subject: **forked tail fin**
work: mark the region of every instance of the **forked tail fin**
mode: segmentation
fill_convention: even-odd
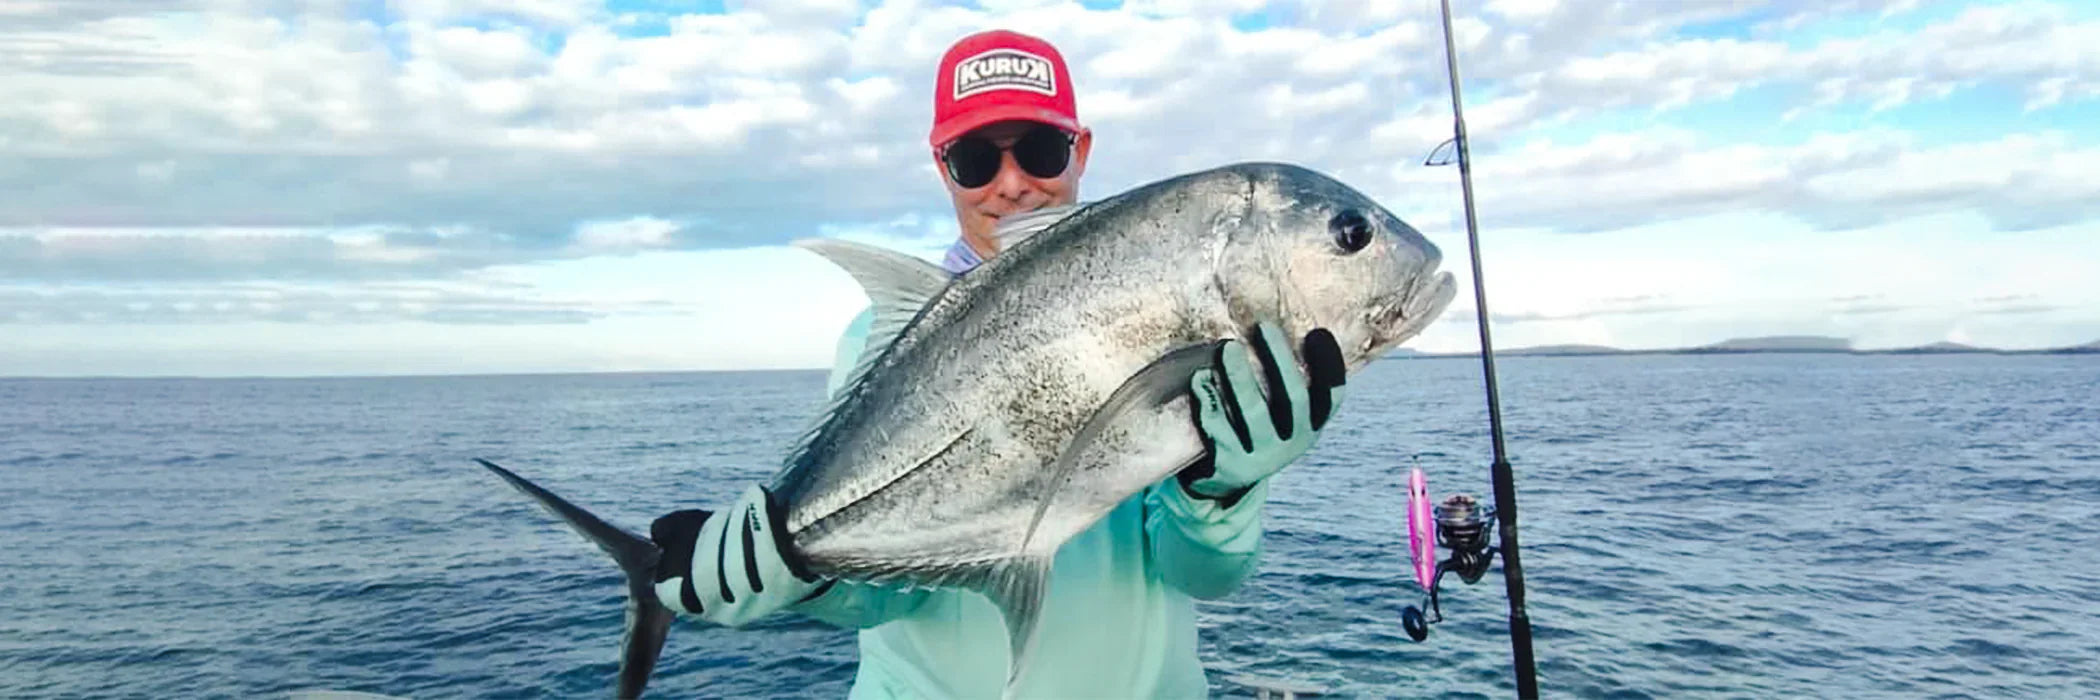
[[[629,591],[617,690],[619,699],[638,698],[647,684],[663,645],[673,618],[671,611],[660,603],[655,594],[652,571],[660,556],[660,550],[652,541],[610,524],[548,491],[489,461],[476,458],[477,462],[487,468],[555,514],[613,558],[624,572]]]

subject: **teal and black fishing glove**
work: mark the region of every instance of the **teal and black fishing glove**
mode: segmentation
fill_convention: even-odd
[[[820,594],[830,585],[804,572],[782,553],[791,549],[784,525],[784,509],[763,486],[753,485],[727,510],[714,514],[701,510],[682,510],[660,517],[652,524],[651,537],[662,551],[654,576],[657,597],[671,611],[728,626],[739,626]]]
[[[1310,450],[1342,397],[1346,376],[1342,355],[1333,335],[1324,329],[1315,329],[1304,338],[1303,355],[1308,371],[1301,372],[1282,329],[1263,322],[1254,348],[1269,387],[1281,387],[1281,396],[1265,393],[1238,340],[1221,343],[1212,367],[1196,371],[1191,381],[1198,427],[1207,438],[1207,455],[1177,475],[1181,485],[1194,496],[1215,500],[1228,509],[1257,482],[1275,473]]]

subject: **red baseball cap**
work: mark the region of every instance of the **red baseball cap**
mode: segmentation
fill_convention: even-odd
[[[936,148],[973,129],[998,121],[1027,120],[1050,124],[1076,133],[1080,129],[1069,71],[1059,51],[1042,39],[1006,30],[992,30],[965,36],[950,47],[941,60],[934,93],[934,122],[928,141]]]

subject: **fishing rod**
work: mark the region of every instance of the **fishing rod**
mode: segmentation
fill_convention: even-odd
[[[1493,452],[1494,522],[1469,495],[1455,495],[1431,509],[1422,472],[1418,467],[1410,478],[1408,517],[1411,549],[1417,582],[1422,586],[1435,620],[1426,620],[1420,610],[1412,605],[1403,610],[1403,626],[1414,641],[1426,639],[1428,622],[1442,621],[1437,587],[1445,572],[1457,573],[1466,584],[1477,582],[1495,555],[1503,557],[1514,668],[1519,697],[1528,700],[1538,697],[1531,628],[1526,610],[1518,544],[1516,499],[1511,466],[1507,458],[1479,245],[1473,188],[1470,175],[1470,148],[1463,115],[1461,92],[1449,0],[1440,0],[1454,123],[1454,138],[1439,145],[1425,165],[1445,165],[1435,160],[1444,145],[1453,145],[1460,173],[1471,262]],[[1436,544],[1453,550],[1453,557],[1442,562],[1435,561]],[[1490,547],[1486,540],[1496,525],[1500,526],[1500,544]]]

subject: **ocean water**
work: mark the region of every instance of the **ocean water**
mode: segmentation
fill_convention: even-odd
[[[632,530],[673,508],[726,502],[742,485],[764,477],[818,404],[819,372],[394,378],[0,380],[0,698],[254,697],[307,688],[348,689],[426,698],[602,697],[611,690],[623,592],[610,560],[470,461],[481,456],[506,464]],[[1541,689],[1549,697],[2090,697],[2100,685],[2100,357],[1746,355],[1742,356],[1505,358],[1499,362]],[[1402,511],[1406,468],[1421,465],[1435,494],[1489,493],[1490,449],[1477,360],[1383,361],[1353,381],[1329,436],[1274,483],[1261,573],[1233,597],[1201,605],[1203,655],[1218,697],[1251,695],[1223,678],[1244,671],[1322,686],[1332,696],[1511,697],[1506,599],[1499,566],[1474,586],[1446,577],[1442,622],[1422,644],[1404,637],[1400,609],[1422,601],[1410,578]],[[662,696],[843,696],[856,666],[851,633],[785,617],[744,631],[676,627],[651,689]]]

